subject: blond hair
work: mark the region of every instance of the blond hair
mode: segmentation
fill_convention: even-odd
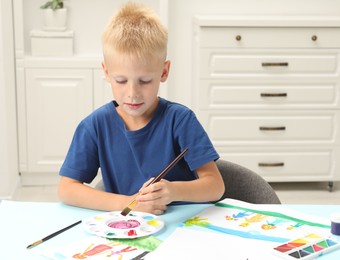
[[[167,45],[168,35],[167,30],[158,17],[152,10],[143,5],[132,3],[128,3],[121,8],[110,20],[103,33],[102,38],[104,58],[106,59],[112,57],[112,52],[117,51],[124,54],[135,55],[139,58],[146,59],[153,57],[160,58],[164,60],[166,59]]]

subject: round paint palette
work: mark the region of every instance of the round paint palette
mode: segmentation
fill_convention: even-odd
[[[84,226],[87,231],[98,236],[110,238],[135,238],[150,235],[159,231],[164,227],[164,223],[158,216],[151,214],[143,212],[132,212],[126,216],[121,215],[121,211],[114,211],[98,215],[84,221]]]

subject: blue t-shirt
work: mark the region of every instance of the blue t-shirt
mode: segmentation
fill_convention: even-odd
[[[183,158],[164,178],[168,180],[186,181],[196,179],[195,169],[213,160],[217,160],[219,157],[205,131],[192,111],[184,106],[161,98],[156,113],[147,125],[141,129],[134,131],[128,131],[116,110],[116,102],[111,102],[96,110],[82,121],[77,128],[67,155],[59,174],[85,183],[89,183],[96,177],[99,167],[101,170],[105,191],[119,194],[130,195],[137,193],[144,182],[157,175],[187,147],[190,148]]]

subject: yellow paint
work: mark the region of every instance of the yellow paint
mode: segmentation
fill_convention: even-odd
[[[146,223],[149,224],[151,226],[155,226],[156,227],[160,225],[160,223],[156,220],[150,220]]]
[[[300,238],[301,239],[297,239],[290,242],[293,243],[297,243],[306,244],[310,242],[304,239]]]
[[[99,221],[104,220],[107,218],[103,217],[97,216],[93,218],[96,220],[101,220]]]
[[[316,234],[312,234],[314,233],[307,235],[306,238],[320,238],[322,237]]]

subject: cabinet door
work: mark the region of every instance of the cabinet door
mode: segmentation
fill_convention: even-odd
[[[27,136],[28,172],[58,172],[66,154],[76,127],[82,118],[89,114],[93,110],[92,93],[92,70],[82,69],[26,69],[26,94]]]
[[[102,69],[94,69],[94,73],[93,71],[94,77],[94,84],[93,88],[94,96],[94,107],[95,109],[100,107],[105,104],[113,100],[113,96],[110,84],[106,81],[104,73]]]

